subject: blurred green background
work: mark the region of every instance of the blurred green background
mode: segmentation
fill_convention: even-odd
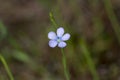
[[[72,35],[69,41],[67,41],[67,46],[65,49],[65,53],[67,60],[67,66],[69,70],[71,76],[71,80],[98,80],[94,77],[99,77],[99,80],[120,80],[120,23],[120,0],[0,0],[0,52],[5,58],[14,76],[15,80],[65,80],[62,62],[62,55],[60,50],[58,47],[54,48],[50,48],[48,45],[48,40],[47,35],[49,31],[55,31],[55,27],[50,20],[49,13],[52,12],[55,20],[58,25],[57,27],[62,26],[66,29],[64,30]],[[9,80],[7,73],[2,63],[0,61],[0,80]]]

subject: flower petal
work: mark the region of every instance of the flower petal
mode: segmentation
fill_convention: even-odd
[[[62,40],[64,41],[69,40],[70,36],[69,32],[68,34],[67,32],[64,36],[63,34]]]
[[[61,27],[57,29],[57,35],[58,37],[62,37],[62,36],[64,33],[64,28]]]
[[[58,42],[54,40],[50,40],[49,42],[49,46],[53,48],[57,46]]]
[[[53,33],[52,31],[48,33],[48,38],[51,39],[56,39],[56,35],[54,31]]]
[[[58,47],[63,48],[67,45],[65,42],[60,42],[58,45]]]

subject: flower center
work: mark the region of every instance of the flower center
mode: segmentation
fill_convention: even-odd
[[[62,41],[60,37],[57,37],[57,42],[61,42]]]

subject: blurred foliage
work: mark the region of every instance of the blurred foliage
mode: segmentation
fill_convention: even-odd
[[[16,80],[65,80],[62,62],[62,55],[60,49],[56,47],[53,49],[48,46],[48,41],[47,35],[49,31],[55,31],[56,24],[53,25],[51,21],[51,17],[53,17],[58,26],[56,27],[63,26],[65,29],[65,31],[71,33],[71,39],[67,42],[67,46],[65,49],[65,54],[67,58],[67,65],[71,76],[71,80],[99,80],[95,77],[99,77],[102,80],[119,80],[120,78],[120,40],[120,2],[119,0],[73,0],[51,0],[53,1],[45,0],[0,0],[0,52],[5,58]],[[9,80],[6,72],[1,62],[0,65],[0,80]],[[52,15],[50,13],[51,11]]]

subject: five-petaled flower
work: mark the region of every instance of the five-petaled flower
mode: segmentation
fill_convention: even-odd
[[[57,35],[56,33],[52,31],[48,33],[48,38],[50,39],[49,44],[49,46],[53,48],[57,46],[58,44],[58,47],[63,48],[67,45],[64,41],[65,41],[69,40],[70,36],[70,34],[68,33],[64,34],[64,29],[65,28],[61,27],[57,29]]]

